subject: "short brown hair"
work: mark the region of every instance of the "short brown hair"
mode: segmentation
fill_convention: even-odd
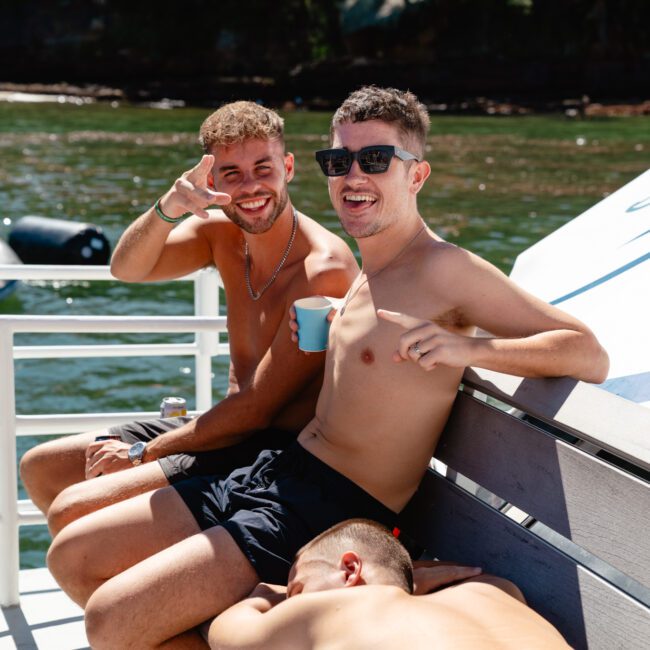
[[[208,117],[204,121],[200,128],[199,141],[205,152],[209,154],[213,146],[227,146],[243,142],[250,139],[272,140],[277,139],[283,140],[284,134],[284,119],[274,111],[250,101],[237,101],[222,106]]]
[[[313,539],[296,553],[296,559],[301,555],[307,552],[318,552],[328,559],[339,556],[349,550],[361,549],[364,557],[375,564],[386,577],[386,584],[393,584],[400,587],[409,593],[413,593],[413,568],[411,558],[406,550],[387,528],[371,520],[358,518],[344,521],[328,529]]]
[[[331,121],[330,137],[333,137],[335,128],[341,124],[348,122],[352,123],[373,120],[379,120],[394,124],[405,137],[409,145],[416,150],[411,152],[423,158],[430,122],[429,114],[426,108],[413,93],[392,88],[385,88],[369,85],[351,93],[335,113]]]

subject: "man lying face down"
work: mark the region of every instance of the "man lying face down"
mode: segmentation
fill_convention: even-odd
[[[231,607],[215,619],[209,630],[210,648],[222,650],[266,649],[317,650],[321,648],[408,648],[412,650],[436,648],[463,649],[532,649],[549,650],[568,647],[559,633],[544,619],[527,606],[519,590],[507,580],[486,576],[479,576],[423,596],[412,595],[440,587],[441,583],[475,574],[477,570],[455,567],[422,567],[414,572],[408,553],[396,538],[382,526],[369,520],[353,519],[334,526],[317,537],[298,552],[290,573],[287,588],[260,583],[247,599]]]

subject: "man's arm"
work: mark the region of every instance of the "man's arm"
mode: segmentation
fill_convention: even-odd
[[[180,277],[205,266],[213,261],[213,255],[208,238],[202,235],[204,222],[210,215],[205,208],[209,205],[230,203],[230,195],[211,191],[208,186],[208,180],[215,157],[205,155],[194,168],[183,174],[160,200],[160,208],[167,217],[175,219],[189,212],[198,215],[176,225],[160,218],[153,206],[132,223],[122,235],[114,251],[111,262],[111,272],[119,279],[130,282],[162,280]]]
[[[478,327],[494,335],[487,337],[464,336],[449,331],[430,321],[380,310],[379,315],[385,319],[398,324],[407,330],[400,338],[398,355],[400,359],[414,361],[429,371],[439,364],[455,367],[474,366],[525,377],[571,376],[584,381],[600,383],[606,378],[609,365],[607,353],[584,323],[524,291],[491,264],[462,249],[448,249],[444,251],[445,259],[444,271],[438,260],[435,268],[439,278],[438,287],[448,287],[450,303],[456,305],[456,312],[467,326]]]
[[[252,432],[269,427],[274,418],[289,401],[322,372],[325,354],[321,353],[305,355],[291,342],[291,332],[286,326],[287,315],[281,321],[271,345],[260,361],[248,384],[240,387],[239,392],[230,395],[200,416],[177,429],[167,432],[148,443],[142,462],[148,462],[176,453],[202,451],[226,447],[250,437]],[[113,441],[102,443],[91,443],[87,453],[87,477],[113,472],[130,467],[127,455],[129,445]],[[349,286],[353,269],[342,268],[323,270],[310,282],[309,291],[326,295],[343,296]],[[298,289],[296,294],[288,297],[289,305],[298,297]]]
[[[454,583],[476,577],[482,573],[482,569],[478,567],[472,567],[455,564],[457,563],[434,560],[428,561],[415,561],[413,564],[414,595],[424,595],[432,592],[442,587],[448,586]]]
[[[260,593],[259,587],[246,599],[234,605],[215,618],[209,629],[209,645],[214,650],[256,650],[260,648],[267,650],[283,650],[294,647],[309,647],[311,635],[311,622],[326,613],[328,606],[337,595],[327,591],[304,594],[288,599],[278,593],[283,587],[261,585],[266,589]]]
[[[272,345],[260,361],[250,382],[236,393],[231,394],[200,416],[181,427],[156,438],[148,444],[144,460],[148,462],[174,453],[202,451],[229,446],[250,436],[251,432],[269,427],[275,415],[307,384],[313,381],[323,368],[323,355],[311,355],[307,357],[291,346],[289,333],[283,327],[276,335]]]
[[[147,445],[146,461],[182,451],[199,451],[227,446],[249,437],[252,431],[267,428],[281,409],[322,371],[325,357],[323,353],[304,355],[292,342],[285,315],[271,345],[260,361],[249,383],[227,397],[204,414],[181,428],[158,437]],[[350,281],[348,270],[325,270],[309,286],[310,291],[338,296],[344,295]],[[290,305],[299,297],[297,292],[289,298],[285,313],[288,314]]]

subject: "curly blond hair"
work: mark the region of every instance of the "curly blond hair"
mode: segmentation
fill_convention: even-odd
[[[272,140],[279,139],[283,141],[284,135],[284,119],[274,111],[250,101],[238,101],[224,105],[205,119],[200,129],[199,136],[199,141],[205,152],[209,154],[214,146],[227,146],[243,142],[250,139]]]

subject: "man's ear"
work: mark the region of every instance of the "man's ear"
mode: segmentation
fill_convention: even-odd
[[[339,568],[344,574],[345,582],[344,587],[350,587],[364,584],[362,576],[362,562],[360,557],[355,551],[346,551],[340,558]]]
[[[295,171],[295,162],[293,153],[287,151],[284,156],[284,160],[285,168],[287,183],[293,179]]]
[[[430,165],[426,160],[421,162],[417,162],[414,166],[414,171],[410,187],[412,191],[416,194],[419,192],[425,182],[431,174],[431,169]]]

